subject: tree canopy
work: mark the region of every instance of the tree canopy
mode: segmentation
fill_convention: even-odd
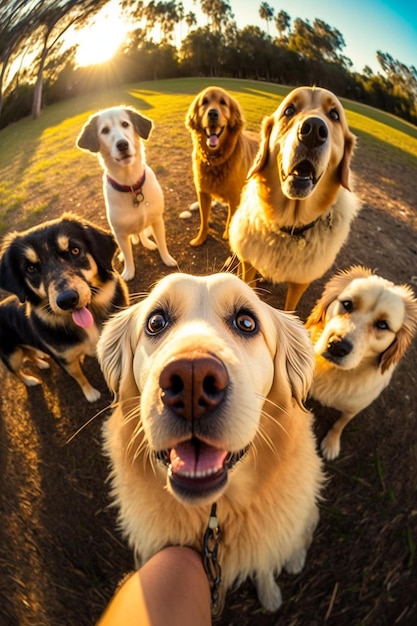
[[[417,71],[392,57],[388,52],[376,51],[376,57],[381,69],[375,75],[368,65],[359,73],[351,71],[352,63],[344,54],[345,41],[342,33],[321,19],[307,20],[291,16],[283,10],[277,12],[268,2],[260,2],[258,12],[267,29],[251,25],[238,29],[230,3],[226,0],[195,0],[207,24],[199,24],[193,11],[185,13],[183,3],[175,0],[120,0],[120,9],[131,26],[122,47],[115,58],[104,66],[85,68],[75,66],[75,48],[65,47],[65,34],[71,25],[83,28],[108,0],[0,0],[0,127],[31,112],[35,118],[40,114],[42,103],[51,102],[110,84],[176,76],[197,75],[252,78],[292,85],[313,84],[331,89],[339,95],[355,99],[386,110],[417,124]],[[117,67],[117,72],[112,78],[111,67]]]

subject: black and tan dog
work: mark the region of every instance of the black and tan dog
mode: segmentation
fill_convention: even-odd
[[[80,366],[86,355],[94,356],[102,325],[112,313],[128,304],[127,286],[111,264],[117,246],[111,234],[72,214],[64,214],[61,219],[50,221],[20,233],[14,232],[6,236],[2,244],[0,263],[0,287],[14,294],[0,303],[0,355],[4,363],[28,386],[40,384],[40,379],[21,370],[25,361],[29,360],[41,368],[49,367],[47,356],[51,356],[77,381],[88,401],[93,402],[99,398],[100,392],[89,383]]]

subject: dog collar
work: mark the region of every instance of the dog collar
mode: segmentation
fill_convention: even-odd
[[[144,170],[143,174],[139,181],[132,186],[126,185],[122,185],[113,179],[107,174],[107,180],[112,187],[117,191],[124,193],[127,192],[131,192],[133,196],[133,205],[138,206],[144,199],[144,195],[142,189],[145,182],[146,176],[146,170]]]
[[[320,217],[318,217],[313,221],[305,225],[296,228],[294,227],[280,227],[279,230],[284,233],[295,237],[299,237],[301,236],[307,231],[314,227],[315,224],[319,221]]]

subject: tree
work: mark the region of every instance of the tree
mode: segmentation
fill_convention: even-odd
[[[275,16],[275,24],[279,34],[279,40],[283,40],[284,36],[284,32],[290,28],[291,20],[289,14],[282,10]]]
[[[38,32],[41,43],[37,75],[34,92],[32,111],[32,118],[37,119],[40,115],[42,102],[43,80],[44,69],[47,57],[62,38],[64,34],[71,26],[76,24],[79,27],[86,24],[93,14],[98,12],[109,0],[60,0],[57,2],[53,0],[48,0],[43,8],[42,14],[39,18]]]
[[[3,3],[0,14],[0,115],[3,105],[5,83],[12,81],[11,69],[12,61],[17,60],[24,55],[23,45],[30,36],[38,23],[44,7],[47,3],[46,0],[40,0],[29,3],[25,0],[10,0],[12,1]]]
[[[221,33],[222,27],[226,25],[228,21],[233,19],[234,17],[230,4],[225,0],[200,0],[200,4],[202,12],[207,15],[209,22],[212,26],[215,33]]]
[[[267,32],[269,36],[269,22],[273,19],[274,15],[274,9],[266,2],[261,2],[261,4],[259,8],[259,14],[260,18],[266,20]]]

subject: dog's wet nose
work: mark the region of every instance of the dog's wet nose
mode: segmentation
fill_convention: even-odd
[[[203,417],[209,412],[219,406],[224,399],[227,387],[229,383],[229,378],[226,368],[220,359],[208,353],[192,351],[178,355],[167,364],[160,374],[159,384],[162,391],[162,399],[163,403],[181,417],[188,420],[197,419]]]
[[[327,350],[332,356],[337,357],[342,357],[347,356],[351,352],[353,348],[352,344],[348,341],[344,339],[340,339],[335,337],[329,339],[327,346]]]
[[[303,144],[309,148],[313,148],[318,147],[325,143],[328,137],[328,127],[322,119],[318,117],[310,117],[303,121],[298,130],[298,138]]]
[[[57,296],[56,301],[57,306],[63,310],[70,310],[74,309],[77,305],[79,300],[79,294],[74,290],[67,290],[62,292]]]
[[[116,144],[117,149],[121,152],[127,152],[129,145],[127,140],[119,140]]]
[[[219,116],[218,110],[216,109],[210,109],[208,112],[209,123],[217,123]]]

